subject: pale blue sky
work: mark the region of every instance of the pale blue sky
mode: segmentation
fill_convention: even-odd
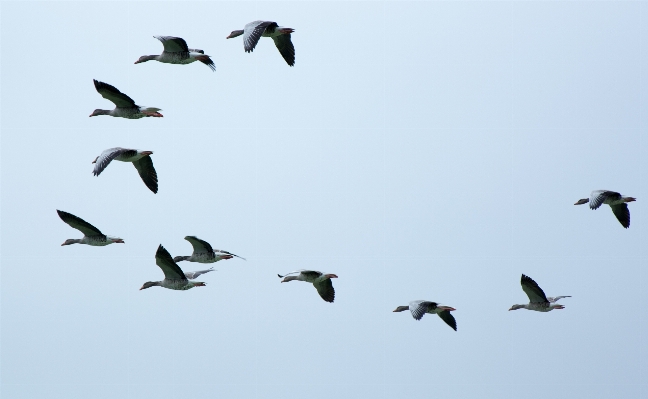
[[[639,398],[648,396],[645,213],[648,44],[646,2],[87,2],[1,2],[1,261],[1,393],[3,398],[418,398]],[[246,258],[215,263],[217,271],[200,277],[208,286],[180,292],[157,288],[139,291],[143,282],[162,278],[153,256],[160,242],[174,256],[192,253],[185,235],[195,235]],[[241,38],[224,40],[229,33],[261,18],[295,29],[296,66],[288,68],[270,39],[262,38],[252,55],[244,52]],[[159,178],[159,193],[153,196],[130,166],[115,161],[100,177],[93,177],[91,161],[105,149],[117,146],[151,150]],[[94,90],[92,78],[112,84],[143,105],[160,107],[165,117],[134,120],[87,116],[95,109],[113,107]],[[176,35],[213,57],[216,73],[203,65],[132,64],[142,55],[159,54],[163,48],[153,35]],[[623,230],[607,206],[595,211],[571,205],[594,189],[612,189],[639,199],[631,205],[632,227]],[[58,218],[56,208],[70,212],[127,242],[106,247],[59,246],[66,239],[81,236]],[[326,303],[305,283],[280,284],[276,274],[303,267],[337,274],[335,304]],[[527,299],[519,284],[521,272],[533,277],[548,295],[573,295],[562,301],[567,309],[545,313],[506,309]],[[430,314],[418,322],[392,310],[415,299],[434,300],[456,308],[457,333]],[[204,265],[183,262],[185,270],[199,270]]]

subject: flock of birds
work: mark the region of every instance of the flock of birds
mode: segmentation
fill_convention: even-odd
[[[236,257],[246,260],[228,251],[213,249],[209,243],[194,236],[185,236],[193,248],[192,256],[173,256],[160,244],[155,255],[156,263],[164,274],[164,280],[145,282],[140,290],[156,286],[177,290],[184,290],[207,285],[203,282],[192,281],[199,276],[209,272],[214,268],[184,273],[177,262],[185,261],[203,263],[212,263]],[[295,66],[295,50],[291,40],[293,29],[278,26],[274,21],[255,21],[245,25],[244,29],[232,31],[227,39],[243,35],[244,48],[247,53],[253,51],[261,37],[270,37],[289,66]],[[132,163],[147,187],[154,193],[158,193],[158,181],[151,157],[154,152],[116,147],[105,150],[95,158],[93,174],[98,177],[113,160]],[[90,116],[106,115],[131,119],[139,119],[145,117],[162,117],[160,108],[135,105],[135,101],[110,84],[94,80],[95,90],[116,105],[113,110],[96,109]],[[216,67],[209,55],[205,55],[203,50],[190,49],[183,38],[166,36],[155,36],[164,46],[163,54],[142,56],[134,64],[154,60],[165,63],[182,65],[200,61],[214,71]],[[593,211],[605,203],[610,206],[613,213],[624,228],[630,227],[630,215],[627,203],[637,200],[632,197],[626,197],[617,192],[605,190],[594,190],[589,197],[578,201],[574,205],[588,204]],[[104,246],[115,243],[125,243],[122,238],[105,235],[98,229],[81,218],[66,212],[57,210],[59,217],[66,223],[84,234],[82,239],[67,239],[62,245],[83,244],[94,246]],[[556,301],[570,296],[547,297],[538,284],[531,278],[522,274],[521,285],[529,300],[528,304],[514,304],[509,310],[524,309],[545,312],[565,308]],[[282,283],[296,280],[311,283],[323,300],[330,303],[334,302],[335,292],[331,279],[339,276],[311,270],[299,270],[279,276]],[[419,320],[427,313],[436,314],[447,324],[456,331],[456,321],[451,313],[455,308],[430,301],[417,300],[410,302],[408,306],[398,306],[394,312],[409,310],[415,320]]]

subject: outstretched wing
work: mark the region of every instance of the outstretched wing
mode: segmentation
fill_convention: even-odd
[[[57,210],[59,217],[66,223],[72,227],[82,232],[86,236],[104,236],[101,231],[92,225],[80,218],[76,216],[69,213],[63,211]]]
[[[189,272],[185,272],[184,275],[185,275],[187,279],[194,279],[201,275],[209,272],[214,271],[213,267],[211,268],[206,270]]]
[[[243,40],[244,44],[244,48],[246,52],[252,52],[257,44],[260,38],[265,31],[269,27],[274,28],[278,27],[277,22],[265,21],[256,21],[245,24]]]
[[[94,168],[93,173],[96,176],[100,175],[103,170],[107,167],[109,163],[117,157],[123,154],[129,157],[137,156],[137,151],[133,149],[126,149],[117,147],[103,151],[100,156],[96,159]]]
[[[157,39],[161,41],[164,47],[164,52],[189,52],[188,47],[184,39],[178,37],[166,36],[153,36]]]
[[[547,297],[543,291],[535,281],[531,278],[523,274],[522,273],[521,281],[522,289],[527,295],[531,303],[548,303]]]
[[[596,190],[591,192],[590,198],[589,205],[591,209],[598,209],[604,202],[607,198],[616,196],[621,197],[620,193],[607,190]]]
[[[282,56],[289,66],[294,66],[295,60],[295,50],[291,40],[291,34],[289,33],[273,37],[276,46]]]
[[[206,253],[209,254],[213,253],[213,249],[209,243],[194,236],[186,236],[185,239],[190,242],[193,248],[193,255],[197,255]]]
[[[133,164],[137,170],[141,178],[146,185],[153,193],[157,193],[158,189],[158,183],[157,174],[153,166],[152,160],[150,156],[145,156],[140,159],[133,162]]]
[[[128,96],[121,92],[116,88],[109,84],[95,80],[93,80],[97,92],[107,99],[114,103],[116,107],[127,108],[136,107],[135,101]]]
[[[411,301],[409,304],[409,308],[412,315],[415,320],[420,320],[428,310],[437,308],[437,303],[428,301],[416,300],[418,301]]]
[[[558,296],[556,297],[548,297],[547,299],[550,303],[554,303],[558,301],[558,300],[564,298],[568,298],[572,296]]]
[[[323,300],[330,303],[334,302],[335,296],[335,291],[332,282],[330,278],[328,278],[312,283]]]
[[[443,321],[456,331],[457,329],[456,321],[450,311],[446,310],[439,312],[438,315]]]
[[[181,269],[173,260],[171,256],[167,250],[160,244],[155,255],[156,263],[162,270],[164,274],[166,279],[173,280],[187,280],[184,273]]]
[[[611,209],[618,220],[624,228],[629,228],[630,224],[630,213],[628,207],[626,203],[611,205]]]

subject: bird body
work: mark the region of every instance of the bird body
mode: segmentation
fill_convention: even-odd
[[[213,249],[209,243],[194,236],[186,236],[185,239],[191,243],[193,248],[193,252],[191,256],[176,256],[174,259],[175,262],[186,261],[202,263],[214,263],[226,259],[230,259],[234,257],[245,259],[239,256],[223,250]]]
[[[409,302],[409,306],[399,306],[392,312],[401,312],[409,309],[413,318],[418,321],[427,313],[437,315],[447,324],[456,331],[457,329],[456,321],[450,312],[456,310],[455,308],[447,306],[440,305],[436,302],[421,300],[417,300]]]
[[[281,27],[275,22],[271,21],[262,21],[258,20],[246,24],[244,30],[236,30],[231,32],[227,39],[236,37],[243,35],[244,48],[246,52],[252,52],[256,46],[261,37],[269,37],[273,39],[277,48],[289,66],[294,66],[295,60],[295,50],[291,40],[291,34],[295,30],[291,28]]]
[[[529,304],[517,304],[512,306],[509,310],[515,310],[524,308],[524,309],[542,312],[548,312],[555,309],[564,309],[564,306],[556,303],[559,299],[571,297],[572,296],[546,297],[545,293],[534,280],[522,273],[521,280],[521,285],[523,290],[527,295],[529,299]]]
[[[594,210],[599,208],[602,204],[608,204],[611,208],[615,216],[624,228],[629,228],[630,224],[630,215],[627,203],[636,201],[636,199],[632,197],[623,197],[620,193],[608,190],[595,190],[591,192],[590,198],[581,199],[573,205],[580,205],[589,203],[590,209]]]
[[[80,218],[67,212],[57,210],[59,217],[70,226],[80,231],[84,234],[84,237],[80,239],[67,239],[61,246],[76,244],[84,244],[94,246],[105,246],[114,243],[124,243],[123,239],[117,237],[105,235],[98,229],[92,225]]]
[[[208,66],[214,72],[216,68],[209,55],[205,55],[203,50],[195,49],[189,49],[184,39],[178,37],[166,36],[153,36],[157,39],[161,41],[164,47],[164,51],[159,55],[154,55],[142,56],[134,63],[137,64],[151,60],[155,60],[163,63],[184,65],[199,61]]]
[[[150,155],[154,153],[151,151],[143,151],[118,147],[114,147],[104,151],[92,162],[95,166],[93,172],[94,176],[99,176],[102,172],[110,163],[113,160],[124,162],[131,162],[137,170],[142,180],[153,193],[157,193],[158,189],[158,181],[157,174],[155,170]]]
[[[116,107],[112,110],[107,110],[97,109],[89,116],[107,115],[115,117],[120,117],[130,119],[139,119],[145,117],[162,117],[163,115],[159,113],[161,109],[153,107],[141,106],[136,105],[134,101],[130,97],[123,93],[113,86],[106,83],[95,80],[93,80],[97,92],[107,99],[114,103]]]
[[[312,283],[323,300],[330,303],[334,302],[335,296],[335,292],[331,280],[333,278],[338,278],[338,276],[334,274],[324,274],[318,271],[304,270],[300,270],[281,275],[277,275],[281,278],[283,278],[282,283],[292,281],[294,280]],[[295,276],[291,276],[291,274],[298,274]]]
[[[140,289],[141,290],[149,288],[153,286],[160,286],[164,288],[175,290],[187,290],[195,287],[207,285],[203,282],[188,281],[197,277],[202,274],[207,273],[213,270],[213,268],[206,270],[185,273],[181,269],[173,260],[168,251],[160,244],[155,256],[156,263],[162,270],[165,276],[164,280],[160,281],[150,281],[145,283]]]

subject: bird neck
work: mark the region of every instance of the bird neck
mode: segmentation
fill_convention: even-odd
[[[185,261],[190,259],[190,256],[177,256],[173,258],[174,262],[176,262]]]
[[[393,311],[395,312],[400,312],[404,311],[409,310],[409,306],[400,306],[396,308],[397,309]]]
[[[232,38],[237,37],[244,34],[244,30],[235,30],[234,32],[233,30],[228,38]]]

